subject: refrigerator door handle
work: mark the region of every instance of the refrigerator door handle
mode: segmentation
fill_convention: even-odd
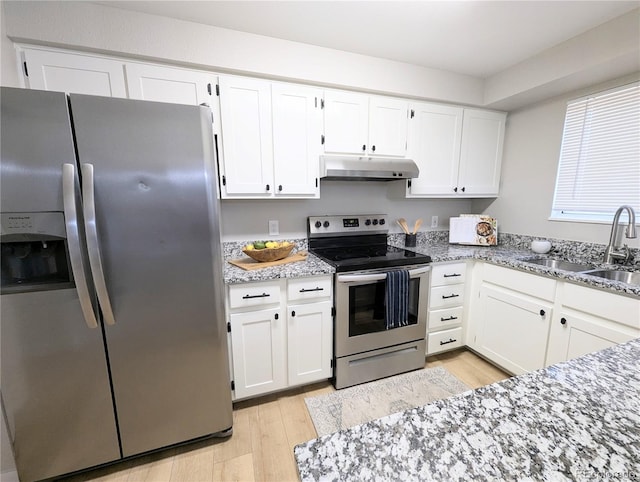
[[[64,163],[62,169],[63,208],[64,210],[65,226],[70,262],[83,315],[86,323],[89,328],[97,328],[98,324],[93,305],[85,272],[84,261],[82,256],[80,234],[78,222],[76,196],[78,188],[76,181],[75,165],[70,163]]]
[[[99,300],[105,322],[109,325],[114,325],[115,321],[105,279],[97,231],[94,186],[94,165],[86,163],[82,165],[84,218],[87,244],[90,264],[97,295]]]

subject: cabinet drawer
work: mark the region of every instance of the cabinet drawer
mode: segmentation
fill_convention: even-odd
[[[600,317],[618,322],[640,330],[640,300],[622,295],[611,293],[601,290],[580,286],[570,283],[565,283],[562,301],[564,306],[572,307],[576,310],[584,312]]]
[[[453,284],[464,283],[466,270],[466,263],[450,263],[452,264],[436,265],[432,267],[431,285],[436,286]]]
[[[251,307],[261,305],[280,304],[280,282],[268,282],[266,283],[246,283],[231,285],[229,287],[229,308]]]
[[[464,284],[458,284],[456,285],[452,285],[437,287],[433,287],[430,292],[429,307],[433,309],[457,306],[463,304],[464,300]]]
[[[292,279],[287,282],[287,298],[289,302],[302,300],[313,299],[327,298],[331,296],[332,286],[332,277],[313,277],[309,278]]]
[[[427,355],[429,355],[443,351],[459,347],[463,345],[462,334],[462,327],[461,327],[451,329],[433,333],[429,333],[427,336]]]
[[[531,296],[546,300],[552,300],[555,298],[556,284],[555,280],[541,276],[520,271],[514,269],[506,268],[490,264],[484,264],[483,281],[508,288]]]
[[[460,325],[463,320],[463,306],[455,306],[457,307],[447,308],[439,310],[429,310],[428,317],[427,329],[429,332]]]

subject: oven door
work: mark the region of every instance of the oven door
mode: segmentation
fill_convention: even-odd
[[[341,357],[426,338],[427,305],[430,266],[414,266],[408,268],[410,276],[409,287],[409,324],[398,328],[387,329],[384,315],[385,311],[386,274],[389,270],[370,272],[346,273],[337,274],[335,286],[336,313],[335,328],[335,357]]]

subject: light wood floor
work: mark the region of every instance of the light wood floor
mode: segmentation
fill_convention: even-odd
[[[234,421],[233,434],[230,438],[209,440],[171,449],[151,455],[89,472],[73,477],[73,481],[145,482],[212,481],[294,481],[298,480],[293,454],[293,446],[317,437],[314,427],[306,408],[303,398],[335,391],[329,382],[317,384],[234,404]],[[428,358],[425,367],[442,366],[470,387],[475,388],[507,378],[507,374],[464,348]]]

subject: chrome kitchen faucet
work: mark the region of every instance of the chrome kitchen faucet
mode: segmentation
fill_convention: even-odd
[[[613,263],[616,260],[620,260],[624,263],[630,260],[630,249],[626,244],[622,247],[617,246],[617,239],[619,220],[621,214],[623,210],[627,210],[629,219],[625,234],[626,238],[632,239],[637,237],[637,234],[635,224],[635,214],[633,208],[628,205],[624,205],[619,207],[614,216],[609,243],[606,248],[604,253],[603,262],[609,264]]]

